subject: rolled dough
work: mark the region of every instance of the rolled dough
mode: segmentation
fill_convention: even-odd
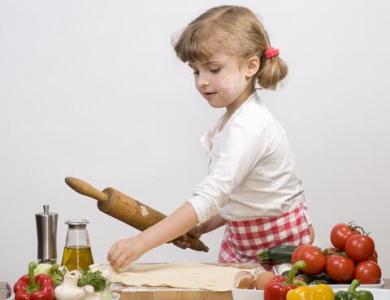
[[[154,264],[133,264],[131,268],[125,272],[117,273],[108,265],[99,265],[99,267],[94,266],[93,269],[110,269],[111,273],[111,279],[112,283],[119,283],[128,286],[140,286],[163,287],[183,288],[196,289],[201,289],[222,292],[232,290],[235,276],[238,272],[246,270],[254,273],[254,269],[246,268],[246,269],[229,266],[225,266],[202,263],[188,263],[176,263]]]

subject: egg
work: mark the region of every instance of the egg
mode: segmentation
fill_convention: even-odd
[[[255,281],[255,285],[256,289],[264,289],[264,288],[268,282],[272,280],[275,276],[276,275],[272,272],[268,271],[263,271],[265,272],[258,272],[260,273],[256,274]]]
[[[254,289],[255,287],[255,277],[251,272],[247,271],[241,271],[237,273],[234,279],[234,287],[240,289]]]

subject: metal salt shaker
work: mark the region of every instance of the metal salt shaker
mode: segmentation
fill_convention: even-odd
[[[35,214],[37,234],[37,255],[38,263],[56,263],[57,257],[57,244],[56,246],[57,233],[58,213],[49,212],[49,205],[43,205],[43,213],[39,213]]]

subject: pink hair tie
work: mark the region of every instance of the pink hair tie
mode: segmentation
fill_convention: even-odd
[[[277,57],[279,54],[279,49],[274,48],[270,47],[268,47],[264,52],[265,58],[268,59],[275,57]]]

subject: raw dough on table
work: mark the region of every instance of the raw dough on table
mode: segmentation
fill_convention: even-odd
[[[226,291],[230,291],[233,287],[234,278],[237,273],[244,270],[253,271],[255,269],[245,269],[228,266],[221,266],[204,263],[165,263],[163,264],[133,264],[128,271],[120,273],[115,272],[109,265],[105,265],[93,266],[93,270],[100,269],[110,269],[111,273],[111,282],[123,284],[127,286],[149,286],[156,287],[160,286],[179,288],[201,289],[221,292]]]

